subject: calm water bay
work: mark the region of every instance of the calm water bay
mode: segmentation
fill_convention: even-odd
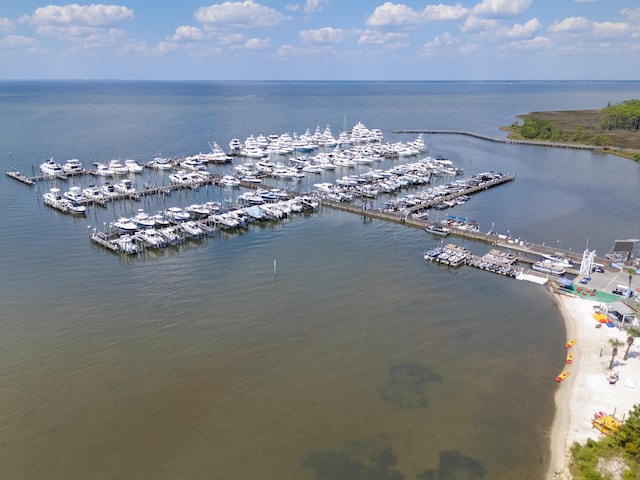
[[[233,201],[240,192],[211,187],[90,210],[86,219],[61,215],[42,205],[41,194],[54,185],[66,191],[71,182],[51,181],[28,187],[4,176],[0,181],[2,275],[0,281],[0,477],[18,479],[118,478],[123,479],[317,479],[542,478],[546,468],[556,374],[563,362],[564,326],[550,294],[540,287],[465,268],[452,270],[423,262],[421,252],[439,242],[422,231],[327,209],[271,225],[253,226],[241,234],[221,234],[164,251],[131,258],[117,257],[89,243],[88,231],[141,208],[150,211],[208,200]],[[1,82],[0,87],[0,165],[29,173],[50,155],[61,162],[75,156],[86,164],[118,157],[147,162],[156,155],[179,156],[205,151],[214,140],[226,149],[230,138],[329,127],[335,134],[359,121],[384,132],[386,141],[412,140],[414,136],[394,134],[395,129],[436,128],[469,130],[500,136],[499,126],[512,123],[517,114],[546,109],[594,108],[640,96],[639,83],[217,82]],[[582,251],[586,244],[604,254],[616,238],[638,238],[637,216],[640,169],[631,161],[592,153],[496,144],[453,135],[426,135],[432,154],[444,154],[469,175],[490,169],[516,174],[516,181],[478,195],[450,213],[479,220],[482,231],[491,228],[530,240]],[[168,175],[154,172],[151,180],[168,184]],[[469,243],[462,245],[483,254],[487,247]],[[318,180],[305,178],[296,188],[305,189]],[[208,168],[222,173],[233,166]],[[344,172],[323,177],[328,182]]]

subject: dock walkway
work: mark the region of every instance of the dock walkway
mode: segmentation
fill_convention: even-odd
[[[602,147],[590,145],[562,143],[536,141],[532,140],[518,140],[507,138],[495,137],[468,131],[429,129],[411,129],[409,130],[394,130],[393,133],[402,134],[402,133],[421,134],[440,134],[463,135],[480,139],[497,143],[514,144],[549,147],[574,149],[583,150],[601,150]]]

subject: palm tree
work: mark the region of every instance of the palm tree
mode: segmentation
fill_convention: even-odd
[[[627,348],[624,355],[623,360],[627,360],[628,359],[629,351],[635,340],[635,337],[639,337],[640,336],[640,332],[639,330],[632,327],[628,327],[627,330],[628,336],[626,341],[627,345]]]
[[[612,357],[610,362],[609,369],[613,369],[613,365],[615,360],[615,358],[618,353],[618,347],[620,347],[624,345],[624,343],[617,339],[613,338],[608,341],[613,348],[612,351]]]

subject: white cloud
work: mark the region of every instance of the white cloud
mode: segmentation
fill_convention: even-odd
[[[38,41],[35,39],[23,36],[17,35],[8,35],[1,39],[0,40],[0,47],[8,49],[32,49],[38,46]]]
[[[270,40],[268,39],[251,38],[245,42],[244,46],[246,49],[259,51],[263,50],[267,50],[271,45]]]
[[[621,10],[620,14],[621,13],[627,17],[629,21],[635,24],[640,24],[640,8],[632,9],[626,8],[622,10]]]
[[[498,24],[498,21],[494,19],[481,18],[471,15],[466,18],[464,23],[461,29],[464,32],[472,32],[488,30],[492,30],[496,28]]]
[[[599,0],[573,0],[574,3],[593,3]]]
[[[512,42],[506,46],[506,50],[516,50],[533,51],[544,50],[550,47],[552,43],[548,37],[538,36],[532,39],[520,40]]]
[[[203,33],[198,27],[192,26],[181,26],[176,28],[175,34],[167,39],[173,41],[197,41],[203,39]]]
[[[285,10],[290,11],[296,12],[297,11],[300,9],[300,5],[298,4],[288,4],[285,6]]]
[[[435,21],[456,20],[461,18],[468,13],[468,9],[464,8],[459,2],[454,6],[442,4],[434,5],[429,5],[422,11],[416,10],[406,5],[387,2],[376,8],[366,21],[367,26],[382,27],[415,27],[429,21]]]
[[[369,18],[365,21],[367,25],[377,27],[412,27],[421,24],[420,14],[408,6],[400,4],[395,4],[387,2],[376,8]]]
[[[436,36],[431,42],[424,44],[423,48],[430,49],[444,47],[450,47],[455,46],[460,44],[461,42],[460,38],[452,36],[449,32],[446,32],[441,35]]]
[[[62,6],[50,5],[43,7],[37,8],[33,15],[27,17],[30,23],[37,25],[48,25],[52,24],[63,25],[77,25],[98,26],[102,27],[120,24],[124,21],[133,19],[135,13],[128,8],[123,6],[98,4],[86,5],[71,4]]]
[[[218,43],[222,45],[231,45],[240,43],[243,41],[244,37],[242,34],[238,33],[230,33],[228,34],[222,35],[218,37]]]
[[[472,13],[477,16],[491,18],[506,18],[516,16],[528,8],[531,4],[533,0],[483,0],[473,8]]]
[[[580,16],[581,17],[570,17],[565,19],[560,22],[556,21],[551,25],[549,26],[548,30],[553,33],[576,33],[585,32],[591,29],[592,22],[584,17]]]
[[[631,34],[633,29],[630,24],[622,22],[611,22],[608,21],[604,22],[593,22],[592,27],[594,36],[600,39],[608,39],[621,38]]]
[[[330,5],[329,0],[307,0],[304,9],[304,14],[309,14],[318,12],[322,11],[325,6],[329,7]]]
[[[329,27],[325,27],[320,29],[300,31],[300,37],[303,44],[336,44],[343,43],[352,34],[348,31],[343,29]]]
[[[408,37],[408,33],[395,33],[389,32],[385,33],[374,30],[368,30],[361,32],[358,42],[360,44],[389,44],[397,40]]]
[[[284,15],[273,9],[256,3],[252,0],[246,0],[242,2],[226,2],[219,4],[199,8],[194,15],[199,22],[212,26],[232,29],[233,28],[251,29],[256,28],[277,26],[285,20]]]
[[[458,20],[468,13],[468,9],[458,3],[453,6],[441,4],[435,5],[429,5],[423,10],[422,14],[423,20],[429,21]]]
[[[510,28],[503,28],[498,30],[497,35],[504,38],[525,38],[530,37],[542,27],[541,23],[535,18],[530,20],[523,25],[517,24],[514,25]]]
[[[4,17],[0,17],[0,32],[7,32],[11,29],[12,25],[12,23],[9,19]]]

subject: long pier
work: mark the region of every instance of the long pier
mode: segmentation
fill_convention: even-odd
[[[541,255],[559,255],[570,259],[579,266],[582,260],[582,253],[574,252],[570,250],[564,250],[560,248],[527,242],[520,239],[516,240],[501,234],[480,231],[472,229],[448,226],[449,235],[464,239],[482,242],[486,244],[511,250],[517,255],[519,261],[526,263],[532,263],[538,260]],[[359,206],[346,202],[340,202],[324,199],[320,202],[324,206],[374,219],[389,221],[424,230],[430,222],[424,219],[396,212],[382,211],[364,206]],[[605,259],[596,257],[596,262],[604,264],[609,262]]]
[[[393,130],[393,133],[400,134],[439,134],[462,135],[480,139],[497,143],[526,145],[583,150],[601,150],[601,147],[590,145],[547,142],[528,140],[520,140],[496,137],[468,131],[454,130],[424,129],[412,129],[408,130]]]

